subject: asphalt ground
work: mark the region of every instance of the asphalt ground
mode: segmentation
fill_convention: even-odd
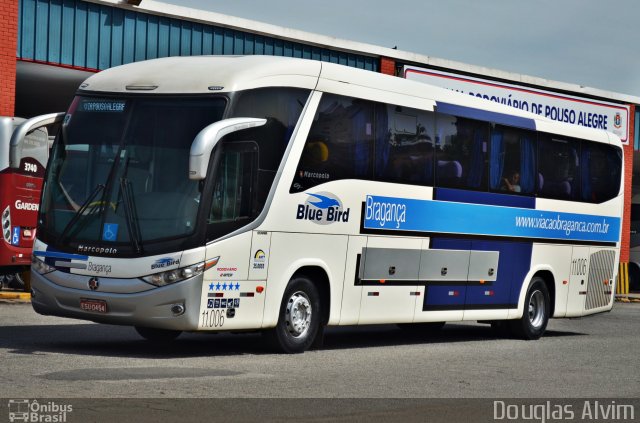
[[[0,422],[17,400],[73,406],[73,413],[64,416],[64,422],[118,422],[134,420],[138,423],[166,421],[194,422],[211,421],[289,421],[294,418],[309,421],[401,421],[458,422],[494,421],[501,410],[496,404],[518,407],[572,407],[577,421],[613,421],[617,419],[577,419],[585,406],[594,407],[594,397],[607,406],[634,403],[636,420],[640,416],[640,303],[616,303],[612,312],[579,319],[551,319],[546,335],[536,342],[501,338],[486,325],[474,323],[451,323],[435,335],[410,335],[392,325],[328,328],[324,348],[297,355],[272,354],[266,349],[259,334],[184,334],[168,347],[157,347],[141,339],[132,328],[37,315],[26,300],[0,300],[0,400]],[[511,408],[519,413],[537,408]]]

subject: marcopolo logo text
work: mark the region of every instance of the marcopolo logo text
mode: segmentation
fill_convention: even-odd
[[[107,254],[117,254],[118,252],[117,248],[106,247],[92,246],[88,246],[80,244],[79,246],[78,244],[78,252],[81,253]]]

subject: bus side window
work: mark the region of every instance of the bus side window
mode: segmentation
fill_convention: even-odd
[[[376,114],[376,161],[375,178],[379,181],[421,185],[433,185],[434,167],[434,113],[399,106],[387,105],[377,105]]]
[[[490,167],[489,184],[492,191],[514,194],[533,194],[536,187],[536,178],[542,179],[542,175],[536,175],[536,142],[537,138],[535,132],[523,129],[504,126],[495,124],[492,128],[490,139]],[[538,187],[542,186],[542,182],[538,182]]]
[[[214,183],[213,200],[208,223],[226,222],[237,222],[255,217],[256,211],[255,195],[257,191],[255,188],[258,168],[258,143],[247,141],[245,142],[229,142],[224,144],[220,159],[217,163],[217,167]],[[242,221],[242,226],[248,222]]]
[[[582,195],[582,201],[600,203],[611,199],[617,196],[620,188],[621,154],[620,150],[612,146],[603,144],[582,141],[581,157]]]
[[[557,138],[546,134],[541,134],[539,139],[538,152],[539,156],[538,165],[538,170],[541,175],[544,182],[538,189],[538,194],[542,197],[565,200],[580,199],[580,160],[578,153],[580,145],[578,140]]]
[[[346,179],[372,179],[374,124],[373,116],[374,104],[368,101],[329,94],[324,93],[304,147],[291,188],[289,192],[299,192],[327,182]]]
[[[438,164],[436,168],[436,185],[441,187],[470,189],[475,190],[486,190],[487,184],[487,153],[489,141],[489,123],[438,113],[436,123],[436,141],[437,145],[436,158]]]

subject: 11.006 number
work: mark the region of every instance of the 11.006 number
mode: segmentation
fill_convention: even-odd
[[[201,327],[212,328],[222,327],[224,323],[225,319],[225,310],[206,310],[201,313],[202,319]]]
[[[571,274],[574,275],[580,275],[578,276],[586,275],[587,269],[587,259],[573,259],[571,265]]]

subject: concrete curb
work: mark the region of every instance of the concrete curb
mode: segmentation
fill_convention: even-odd
[[[24,300],[29,300],[31,299],[31,295],[30,293],[18,292],[0,292],[0,299]]]
[[[615,300],[616,302],[629,303],[639,303],[640,301],[640,296],[637,294],[628,294],[626,295],[616,295]]]

